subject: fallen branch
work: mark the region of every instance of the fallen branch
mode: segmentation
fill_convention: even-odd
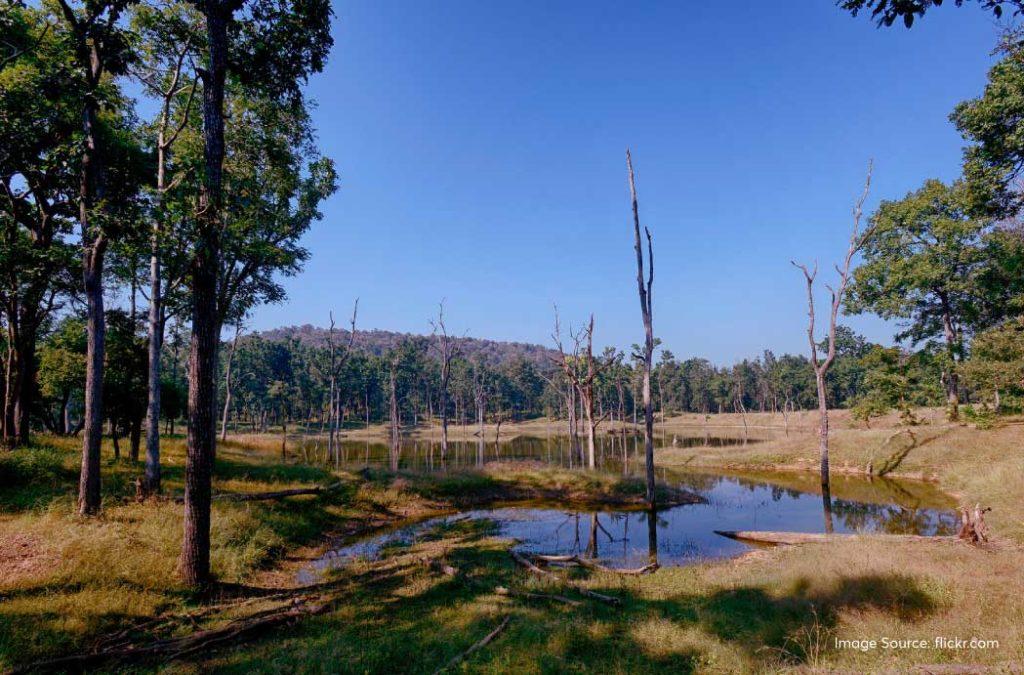
[[[579,606],[583,604],[576,600],[559,595],[544,594],[515,590],[500,586],[496,586],[494,592],[499,595],[509,597],[517,597],[534,600],[546,600],[559,602],[573,606]]]
[[[593,591],[577,584],[573,584],[551,572],[540,568],[520,554],[513,550],[509,552],[515,561],[533,573],[562,583],[566,583],[583,595],[598,600],[607,604],[618,606],[621,602],[620,599]]]
[[[329,486],[317,486],[310,488],[302,488],[274,491],[250,493],[224,493],[213,495],[210,499],[217,500],[240,502],[271,500],[303,495],[316,495],[330,492],[342,487],[342,482]],[[184,503],[184,496],[174,497],[175,503]]]
[[[625,569],[611,568],[600,564],[592,560],[585,559],[575,555],[554,555],[534,554],[533,557],[537,560],[550,563],[565,564],[573,564],[590,569],[604,572],[627,575],[642,575],[650,573],[658,569],[659,567],[658,563],[652,563],[639,568],[629,569]]]
[[[955,537],[900,534],[863,534],[845,533],[835,534],[761,531],[727,531],[713,530],[718,535],[737,540],[774,545],[795,545],[813,543],[823,543],[847,539],[873,539],[891,541],[954,541]]]
[[[463,652],[454,657],[442,667],[435,671],[434,675],[436,675],[454,666],[476,651],[482,648],[488,644],[503,631],[511,619],[511,614],[505,616],[504,620],[492,631],[482,639]]]

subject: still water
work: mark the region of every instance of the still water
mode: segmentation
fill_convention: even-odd
[[[356,558],[375,559],[391,547],[410,545],[438,528],[466,520],[492,520],[497,535],[517,540],[519,550],[542,553],[586,555],[612,567],[640,567],[656,557],[661,565],[680,565],[738,555],[750,550],[750,545],[715,534],[714,530],[775,530],[823,532],[823,506],[814,475],[776,477],[659,472],[659,477],[701,494],[708,502],[660,510],[653,518],[647,511],[579,511],[545,504],[472,510],[455,515],[433,518],[342,545],[328,552],[300,574],[300,581],[309,583],[324,571],[346,565]],[[832,489],[832,517],[836,533],[869,532],[944,535],[955,533],[957,520],[951,500],[933,487],[922,483],[846,477],[835,477]]]
[[[442,459],[439,441],[432,440],[403,439],[400,447],[393,453],[387,443],[341,440],[337,465],[351,468],[367,466],[389,467],[393,469],[434,471],[478,466],[497,461],[539,461],[549,465],[571,468],[581,466],[579,454],[573,452],[566,436],[535,437],[517,436],[496,443],[491,436],[485,441],[450,441],[447,457]],[[596,463],[599,469],[628,473],[637,469],[637,461],[642,462],[643,440],[640,435],[607,435],[596,438]],[[658,435],[655,447],[726,447],[757,443],[770,438],[765,431],[744,434],[742,430],[718,431],[712,433],[709,429],[708,433]],[[307,441],[305,453],[310,461],[326,461],[324,443],[311,445]],[[585,450],[586,440],[581,437],[580,444]]]

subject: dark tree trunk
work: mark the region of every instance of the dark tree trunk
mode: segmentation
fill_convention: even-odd
[[[224,155],[224,131],[223,108],[228,45],[227,28],[231,9],[219,0],[206,0],[203,9],[206,19],[208,54],[206,70],[203,74],[203,115],[205,175],[199,198],[199,234],[191,272],[193,300],[191,346],[189,361],[188,432],[185,484],[184,535],[179,566],[183,582],[192,587],[206,587],[210,582],[210,531],[211,479],[216,445],[215,422],[217,359],[220,326],[217,303],[221,240],[220,210],[222,198],[222,170]]]

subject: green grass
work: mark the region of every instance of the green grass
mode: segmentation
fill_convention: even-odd
[[[508,555],[509,541],[498,539],[486,522],[459,522],[430,532],[412,545],[388,547],[383,561],[357,564],[341,576],[393,567],[374,582],[354,585],[335,610],[194,661],[178,661],[160,667],[169,671],[282,672],[432,672],[485,635],[510,613],[507,631],[455,670],[496,672],[767,672],[806,668],[869,672],[908,672],[919,664],[947,663],[1005,665],[1024,661],[1024,555],[1016,545],[1024,531],[1023,428],[1013,425],[987,430],[932,424],[919,428],[914,446],[902,455],[894,472],[929,477],[964,501],[994,505],[990,522],[1005,545],[995,552],[941,543],[892,544],[870,539],[759,551],[741,559],[657,571],[641,578],[604,574],[576,574],[578,584],[621,598],[620,609],[586,600],[578,607],[498,596],[494,586],[580,596],[516,568]],[[142,467],[104,457],[104,513],[86,520],[74,514],[78,448],[75,440],[42,438],[39,445],[0,456],[0,670],[46,656],[90,648],[97,638],[146,616],[184,613],[198,603],[176,580],[175,565],[181,534],[180,506],[166,500],[135,504],[133,481]],[[325,495],[270,502],[216,503],[213,527],[213,568],[220,580],[258,586],[280,586],[292,583],[295,569],[315,554],[325,532],[349,532],[502,498],[546,497],[627,504],[643,491],[638,481],[520,464],[431,476],[372,470],[352,474],[280,461],[278,439],[252,437],[220,447],[214,491],[254,491],[339,482],[344,488]],[[757,477],[792,489],[814,490],[815,447],[814,435],[796,431],[787,439],[730,448],[662,449],[659,462],[689,470],[762,471]],[[884,455],[880,445],[892,430],[838,427],[833,444],[837,496],[858,500],[858,482],[840,476]],[[987,650],[894,650],[866,652],[836,649],[835,638],[928,638],[938,635],[995,639],[1001,646]],[[181,493],[183,439],[165,442],[167,493]],[[196,625],[209,628],[261,604],[215,612]],[[903,486],[925,503],[946,500],[932,485]],[[441,558],[462,571],[456,579],[421,564],[424,558]]]

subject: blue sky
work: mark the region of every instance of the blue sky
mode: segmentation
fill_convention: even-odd
[[[596,314],[595,342],[623,347],[641,339],[624,151],[633,148],[642,218],[655,239],[655,332],[678,357],[703,356],[723,364],[767,349],[804,352],[806,309],[802,276],[788,262],[819,260],[826,271],[843,254],[868,158],[876,161],[870,208],[881,199],[900,197],[929,177],[953,179],[959,171],[962,142],[947,117],[956,102],[980,93],[998,33],[992,18],[976,7],[941,7],[908,29],[877,29],[866,17],[852,18],[824,0],[645,3],[597,2],[336,2],[335,43],[328,67],[310,83],[321,147],[340,167],[341,189],[323,208],[325,217],[304,240],[313,255],[302,276],[286,280],[288,303],[256,310],[250,328],[326,322],[329,310],[346,317],[356,296],[360,297],[360,327],[427,333],[439,300],[446,298],[449,328],[478,337],[549,343],[555,302],[567,323]],[[893,328],[871,317],[844,320],[874,340],[890,342]]]

